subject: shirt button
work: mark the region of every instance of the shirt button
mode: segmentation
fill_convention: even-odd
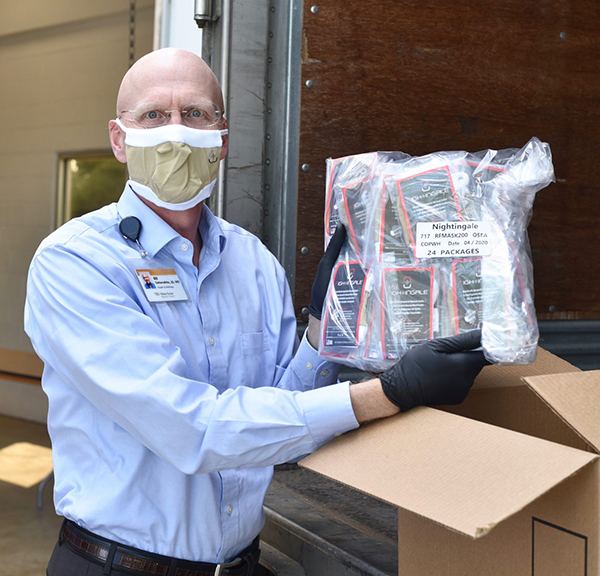
[[[184,252],[189,250],[189,244],[185,243],[181,244],[181,250],[184,251]]]
[[[307,370],[312,370],[313,366],[310,362],[307,362],[306,365],[305,364]]]
[[[326,377],[329,373],[329,371],[325,369],[325,370],[322,371],[321,374],[322,377]]]
[[[214,346],[215,342],[214,336],[213,338],[212,336],[209,338],[209,342],[211,346]]]
[[[233,509],[231,505],[230,504],[227,508],[227,514],[230,515],[232,514]]]

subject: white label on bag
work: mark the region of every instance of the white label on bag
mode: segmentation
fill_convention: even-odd
[[[458,222],[417,222],[415,243],[416,251],[416,257],[420,259],[433,258],[454,258],[487,256],[491,254],[491,222],[472,221]]]

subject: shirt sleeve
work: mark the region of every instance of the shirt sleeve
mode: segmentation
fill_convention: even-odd
[[[298,389],[307,390],[314,389],[329,385],[336,382],[340,369],[340,365],[330,361],[324,360],[308,341],[307,336],[307,329],[303,336],[299,346],[291,363],[292,369],[296,382],[302,387]]]
[[[277,363],[279,375],[272,385],[290,390],[306,391],[323,387],[337,382],[337,378],[340,370],[340,365],[323,359],[307,340],[307,329],[298,346],[297,325],[289,286],[282,267],[276,262],[277,268],[275,272],[277,274],[282,302],[278,324],[278,334],[279,338]]]
[[[321,364],[316,362],[308,377],[297,375],[296,363],[307,364],[315,351],[301,351],[290,370],[302,385],[251,388],[237,387],[221,393],[207,382],[198,382],[185,377],[185,363],[179,350],[160,326],[143,313],[133,297],[115,279],[119,274],[108,270],[109,264],[59,245],[46,248],[36,256],[30,268],[24,326],[47,369],[150,450],[186,474],[205,473],[229,468],[266,466],[292,460],[315,449],[336,435],[358,426],[351,406],[348,382],[322,388],[315,387],[315,374]]]

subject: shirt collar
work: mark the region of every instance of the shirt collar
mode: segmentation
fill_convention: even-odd
[[[172,240],[181,237],[173,228],[152,210],[136,195],[131,186],[132,182],[128,181],[117,205],[117,210],[121,219],[131,216],[138,218],[142,225],[139,238],[140,245],[153,257]],[[205,204],[203,207],[199,225],[199,231],[207,250],[220,254],[225,247],[226,239],[219,221],[212,213]]]
[[[131,186],[131,181],[128,181],[117,205],[118,214],[123,219],[130,216],[133,216],[139,219],[142,225],[139,240],[142,246],[152,258],[169,242],[175,238],[179,237],[178,233],[143,202],[140,199],[134,192]]]
[[[204,204],[199,225],[199,230],[203,243],[208,251],[209,251],[219,254],[224,250],[226,243],[226,238],[218,218],[212,213],[206,204]]]

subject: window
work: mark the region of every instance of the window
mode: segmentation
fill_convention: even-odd
[[[58,226],[71,219],[92,211],[118,200],[123,190],[127,177],[127,166],[117,161],[110,152],[101,152],[87,155],[65,155],[60,158],[59,173]]]

